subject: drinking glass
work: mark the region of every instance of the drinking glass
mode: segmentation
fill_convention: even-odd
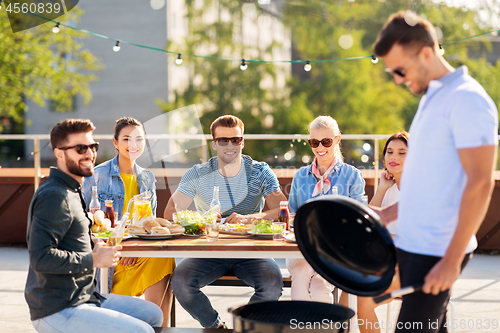
[[[275,241],[284,241],[284,233],[286,226],[286,222],[274,222],[272,223],[273,239]]]
[[[219,235],[220,223],[214,222],[212,223],[207,223],[206,226],[206,237],[208,242],[212,242],[220,240],[219,239]]]

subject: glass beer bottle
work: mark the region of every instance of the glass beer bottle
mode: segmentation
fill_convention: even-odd
[[[97,189],[97,186],[92,186],[92,196],[91,201],[89,205],[89,211],[93,214],[98,210],[100,210],[100,206]]]
[[[213,192],[213,196],[210,206],[211,210],[219,213],[221,212],[221,206],[219,198],[219,186],[214,186]]]
[[[290,215],[288,207],[288,201],[281,201],[280,204],[280,209],[278,217],[278,221],[281,222],[285,222],[286,224],[286,230],[289,230],[289,221]]]
[[[105,218],[109,219],[111,222],[111,228],[114,228],[115,226],[115,215],[113,207],[113,201],[111,200],[105,200],[105,211],[104,209]]]

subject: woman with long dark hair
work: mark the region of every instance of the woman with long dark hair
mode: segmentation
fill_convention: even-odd
[[[129,202],[135,195],[149,191],[152,195],[150,200],[154,215],[156,211],[157,201],[155,184],[156,180],[152,172],[145,169],[136,164],[136,160],[142,155],[145,145],[145,132],[142,124],[136,119],[129,117],[124,117],[117,120],[114,129],[113,143],[118,152],[114,158],[95,167],[95,173],[93,177],[86,178],[83,187],[84,197],[88,207],[91,199],[91,186],[96,184],[102,209],[104,210],[104,200],[113,200],[113,207],[120,217],[126,212]],[[162,309],[164,318],[163,326],[168,326],[172,299],[172,292],[170,286],[170,278],[175,267],[175,260],[171,258],[122,258],[110,276],[110,293],[132,296],[138,296],[145,295],[145,299],[156,304]]]

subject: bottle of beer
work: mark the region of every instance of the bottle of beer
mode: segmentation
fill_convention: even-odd
[[[92,186],[92,196],[91,201],[89,205],[89,213],[90,211],[93,215],[95,212],[95,211],[100,210],[100,206],[97,189],[97,186]]]
[[[214,186],[213,193],[213,198],[210,205],[211,210],[213,207],[213,211],[217,213],[221,213],[221,205],[219,199],[219,186]]]

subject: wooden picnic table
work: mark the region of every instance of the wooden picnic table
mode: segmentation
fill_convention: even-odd
[[[248,235],[225,234],[221,233],[218,241],[212,242],[207,242],[206,237],[202,236],[195,237],[183,235],[173,236],[172,238],[160,240],[142,239],[134,237],[123,241],[121,253],[123,257],[139,257],[192,258],[247,258],[251,259],[262,258],[303,258],[297,244],[286,241],[273,241],[272,237],[267,237]],[[107,283],[108,275],[107,270],[103,269],[100,276],[101,282],[101,293],[108,293]]]

